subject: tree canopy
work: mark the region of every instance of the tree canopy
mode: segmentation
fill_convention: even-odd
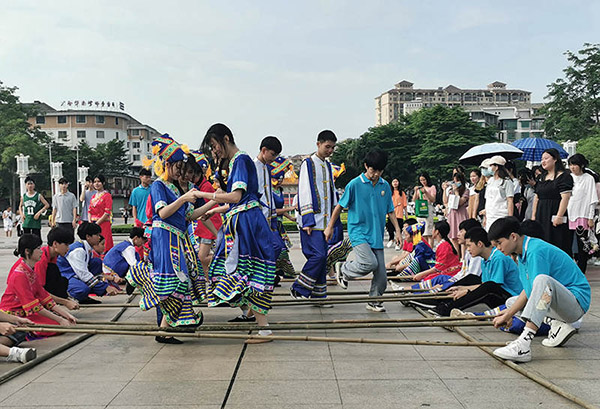
[[[469,114],[459,107],[453,108],[439,105],[429,108],[424,108],[387,125],[371,128],[357,139],[350,139],[340,142],[331,160],[337,164],[346,163],[346,173],[338,178],[336,184],[341,187],[364,170],[363,159],[366,153],[374,149],[380,149],[388,152],[389,158],[384,177],[389,180],[397,178],[403,188],[413,186],[420,171],[427,171],[434,180],[440,181],[448,178],[453,167],[457,165],[459,157],[473,146],[494,141],[494,128],[483,128],[469,118]]]

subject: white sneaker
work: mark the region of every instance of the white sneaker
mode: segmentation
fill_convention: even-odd
[[[16,362],[25,363],[31,361],[37,357],[37,353],[35,348],[28,348],[10,347],[9,354],[6,359],[9,362]]]
[[[471,312],[466,312],[461,310],[457,308],[455,308],[451,310],[450,315],[451,318],[471,317],[475,317],[475,314]]]
[[[375,312],[386,312],[386,310],[384,306],[380,303],[369,303],[366,305],[366,309]]]
[[[336,262],[334,266],[336,274],[336,280],[338,284],[343,290],[347,290],[348,286],[348,282],[343,273],[341,269],[343,263],[341,262]]]
[[[395,241],[392,240],[388,241],[388,242],[386,246],[387,248],[391,248],[394,244],[394,242]]]
[[[546,318],[546,323],[550,325],[550,330],[547,338],[542,341],[542,345],[549,347],[559,347],[565,344],[576,331],[576,329],[571,325],[565,322],[556,319]]]
[[[523,346],[524,342],[518,339],[507,344],[507,346],[496,349],[493,353],[494,355],[503,359],[522,363],[531,361],[532,358],[530,346],[524,345]]]
[[[600,266],[600,258],[598,259],[594,262],[594,266]]]
[[[402,286],[393,281],[391,281],[390,279],[389,284],[393,291],[402,291],[404,290],[404,286]]]
[[[401,247],[397,245],[395,247],[395,251],[400,251],[401,249]]]

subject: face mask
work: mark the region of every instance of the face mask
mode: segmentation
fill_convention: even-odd
[[[486,169],[482,169],[482,174],[487,177],[490,177],[494,175],[494,172],[489,168],[484,168]]]
[[[456,182],[456,187],[461,187],[462,185],[462,183],[460,182]]]

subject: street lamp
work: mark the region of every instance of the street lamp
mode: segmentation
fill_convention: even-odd
[[[54,190],[53,194],[58,193],[59,191],[59,186],[58,181],[63,177],[62,168],[63,162],[51,162],[51,179],[54,183]]]
[[[16,172],[19,177],[20,181],[20,191],[21,197],[25,194],[25,179],[29,172],[29,167],[28,162],[29,156],[21,154],[15,156],[17,163],[17,170]]]

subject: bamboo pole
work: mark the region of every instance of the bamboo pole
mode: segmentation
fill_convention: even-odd
[[[226,334],[216,333],[212,334],[202,333],[175,333],[180,338],[233,339],[248,340],[252,339],[265,340],[298,341],[322,342],[361,343],[376,344],[403,345],[453,346],[459,347],[472,346],[501,346],[506,344],[495,342],[473,342],[467,341],[459,342],[416,340],[404,340],[360,338],[326,337],[300,336],[288,336],[272,335],[266,336],[238,334]],[[175,335],[174,332],[156,331],[133,331],[113,330],[83,329],[64,327],[53,328],[53,326],[45,327],[16,327],[17,331],[61,332],[66,333],[89,333],[97,335],[101,334],[114,335],[151,336],[158,336],[169,337]]]
[[[388,276],[387,278],[388,280],[399,281],[414,281],[414,276]],[[349,281],[368,281],[372,280],[372,277],[366,276],[368,277],[364,277],[354,278]],[[282,279],[281,278],[280,283],[288,283],[288,282],[292,283],[296,281],[296,279],[290,279],[292,278],[288,279]],[[326,282],[336,282],[335,278],[328,277]]]

